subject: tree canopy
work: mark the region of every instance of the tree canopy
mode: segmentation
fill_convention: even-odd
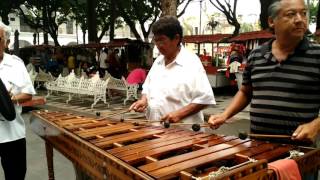
[[[5,0],[0,2],[0,15],[4,23],[9,24],[8,15],[11,12],[15,12],[20,15],[24,22],[27,24],[37,32],[42,31],[46,34],[48,33],[53,38],[55,45],[59,45],[58,38],[58,29],[61,24],[69,22],[73,20],[79,25],[83,33],[83,38],[85,43],[84,37],[88,30],[90,33],[90,28],[94,28],[97,33],[96,38],[98,43],[109,31],[110,39],[114,39],[114,29],[121,27],[125,22],[130,28],[131,32],[136,38],[144,41],[148,41],[151,30],[151,27],[155,21],[159,18],[161,13],[168,12],[168,7],[172,12],[168,15],[177,15],[178,17],[185,13],[186,8],[192,0],[173,0],[168,1],[171,5],[167,6],[164,4],[166,0],[122,0],[96,1],[95,7],[93,7],[94,13],[90,14],[87,10],[88,5],[88,0],[13,0],[9,1]],[[183,6],[181,11],[177,13],[177,6]],[[93,26],[89,24],[94,17],[95,22]],[[174,2],[175,7],[173,10],[171,6]],[[93,17],[89,15],[95,14]]]

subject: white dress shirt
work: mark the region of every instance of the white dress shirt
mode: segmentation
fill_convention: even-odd
[[[0,77],[9,92],[10,89],[14,96],[15,94],[26,93],[31,95],[35,94],[35,91],[28,73],[24,64],[22,60],[16,56],[14,56],[4,53],[3,59],[0,63]],[[17,140],[25,137],[25,126],[24,121],[21,116],[22,107],[15,104],[16,119],[12,121],[6,121],[2,115],[0,115],[0,143],[3,143]]]
[[[208,80],[206,73],[200,60],[196,55],[190,52],[181,46],[180,51],[173,62],[165,66],[164,56],[162,55],[157,58],[151,68],[143,85],[143,89],[142,93],[147,96],[149,110],[153,113],[157,113],[157,117],[160,117],[177,110],[192,103],[210,105],[216,103],[211,86]],[[182,120],[184,122],[203,122],[203,114],[201,110],[200,112],[189,116]],[[150,115],[146,118],[150,119]]]

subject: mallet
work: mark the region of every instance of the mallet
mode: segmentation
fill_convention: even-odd
[[[209,127],[209,126],[208,124],[204,124],[190,123],[170,123],[169,121],[165,121],[164,123],[164,127],[167,128],[168,128],[172,125],[176,126],[179,125],[183,125],[181,126],[187,125],[191,125],[193,131],[197,132],[198,131],[202,128],[200,127]]]
[[[258,138],[275,138],[288,139],[290,138],[291,140],[291,136],[287,135],[270,134],[256,134],[243,132],[239,132],[239,138],[243,140],[249,137]]]

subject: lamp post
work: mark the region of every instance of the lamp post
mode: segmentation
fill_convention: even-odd
[[[199,35],[203,34],[201,32],[201,26],[202,12],[202,1],[204,0],[199,0],[200,5],[199,9],[200,13],[200,15],[199,19],[200,17],[199,22],[199,31],[198,35]],[[198,43],[198,55],[200,55],[200,43]]]
[[[202,4],[203,0],[199,0],[200,6],[199,10],[200,12],[199,26],[199,35],[203,33],[201,33],[201,29],[202,15]]]

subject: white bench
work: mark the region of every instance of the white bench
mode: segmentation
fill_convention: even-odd
[[[111,97],[112,97],[110,90],[116,90],[125,91],[126,93],[126,98],[124,100],[123,104],[126,105],[126,102],[132,98],[137,99],[138,99],[137,90],[138,92],[138,86],[137,84],[131,85],[126,82],[125,78],[122,77],[122,79],[118,79],[111,76],[110,75],[109,80],[107,87],[108,91],[108,96]]]
[[[46,97],[49,97],[52,92],[54,91],[68,93],[68,98],[65,103],[69,103],[74,95],[86,95],[93,96],[93,103],[91,104],[91,108],[93,108],[101,99],[109,108],[109,103],[107,103],[106,99],[106,95],[107,85],[110,79],[104,80],[99,79],[99,74],[97,74],[93,77],[89,79],[88,79],[84,77],[79,78],[75,76],[74,72],[72,71],[68,76],[64,77],[63,78],[60,74],[59,77],[54,81],[50,81],[45,84],[48,90],[48,93]]]
[[[34,81],[37,85],[36,89],[40,87],[41,83],[44,83],[49,81],[53,81],[55,79],[49,71],[49,73],[45,73],[40,67],[39,72],[39,74],[38,72],[34,80]]]

